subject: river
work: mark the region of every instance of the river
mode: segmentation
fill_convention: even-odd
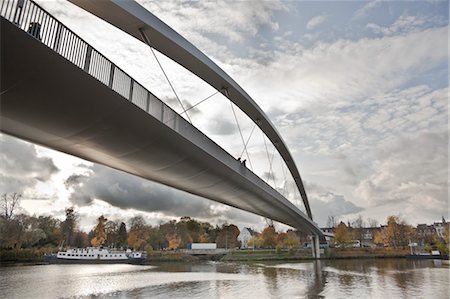
[[[448,264],[444,264],[440,261],[413,261],[402,259],[380,259],[376,260],[352,260],[292,262],[275,263],[271,262],[257,263],[238,263],[202,262],[190,264],[182,263],[166,263],[150,266],[124,265],[44,265],[0,267],[0,298],[138,298],[238,298],[242,299],[255,298],[400,298],[450,298],[450,270]]]

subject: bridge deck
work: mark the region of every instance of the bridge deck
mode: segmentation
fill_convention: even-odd
[[[2,132],[60,151],[161,183],[278,221],[312,234],[322,234],[319,228],[300,210],[197,129],[191,125],[156,98],[152,96],[146,107],[135,105],[121,94],[92,76],[79,65],[74,64],[32,36],[2,17],[1,22],[1,119],[0,128]],[[132,88],[128,93],[133,94]]]

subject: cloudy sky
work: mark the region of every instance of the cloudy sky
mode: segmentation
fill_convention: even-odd
[[[239,1],[218,2],[208,1],[141,1],[137,1],[181,34],[211,58],[240,84],[266,112],[287,143],[303,177],[315,220],[323,227],[329,214],[345,221],[354,219],[359,215],[384,223],[388,215],[399,215],[412,224],[427,223],[450,217],[448,191],[448,18],[449,12],[448,1],[373,1],[369,2],[315,1]],[[88,231],[101,213],[110,219],[122,219],[141,214],[152,224],[187,215],[215,223],[229,222],[261,229],[266,222],[260,217],[67,155],[0,134],[0,192],[20,192],[24,194],[23,211],[32,214],[50,214],[63,218],[65,206],[75,205],[82,219],[82,227]],[[37,2],[129,74],[176,110],[182,111],[148,47],[66,1],[39,1]],[[196,126],[236,157],[242,154],[243,147],[229,102],[219,93],[200,105],[189,115]],[[272,145],[266,150],[262,133],[255,128],[249,142],[249,154],[253,169],[303,210],[298,194],[278,155],[274,156],[273,176],[268,176]],[[158,53],[158,57],[183,102],[188,107],[215,93],[211,87]],[[251,134],[254,126],[239,110],[238,117],[245,140]]]

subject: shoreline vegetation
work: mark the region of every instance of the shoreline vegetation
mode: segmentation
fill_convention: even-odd
[[[147,252],[148,262],[188,262],[200,260],[235,261],[255,261],[312,260],[311,240],[307,234],[297,230],[277,231],[272,222],[268,221],[266,227],[260,232],[245,227],[241,232],[237,226],[226,222],[220,225],[201,221],[186,216],[151,226],[141,214],[127,220],[121,219],[109,220],[101,214],[90,231],[85,231],[80,228],[80,218],[74,207],[65,208],[65,220],[49,216],[28,215],[17,213],[20,205],[21,194],[13,193],[0,195],[0,264],[13,263],[44,263],[44,255],[58,252],[58,248],[76,248],[97,247],[116,248],[122,250],[129,249]],[[448,255],[450,224],[443,219],[439,236],[435,231],[423,238],[422,234],[397,216],[388,216],[386,225],[377,225],[374,220],[364,221],[360,215],[353,223],[337,222],[335,217],[330,217],[327,230],[334,233],[334,240],[320,239],[321,246],[326,247],[321,255],[321,259],[380,258],[402,258],[411,252],[408,246],[414,247],[416,253],[427,253],[437,249],[444,255]],[[194,243],[215,243],[217,248],[229,248],[233,250],[224,255],[214,254],[203,256],[194,256],[183,250]],[[238,249],[249,247],[256,249]]]
[[[246,250],[234,250],[226,254],[195,256],[186,253],[175,251],[149,251],[146,264],[165,262],[194,262],[206,260],[210,260],[226,262],[244,262],[267,261],[292,261],[313,260],[309,249],[288,250],[266,249]],[[410,249],[404,248],[328,248],[320,258],[324,260],[331,259],[373,259],[396,258],[405,258]],[[55,253],[55,248],[41,248],[38,249],[0,250],[0,265],[35,264],[48,264],[43,260],[44,254]]]

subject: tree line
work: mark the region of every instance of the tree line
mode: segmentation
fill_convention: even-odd
[[[87,233],[79,229],[79,216],[74,207],[65,208],[65,220],[60,220],[51,216],[33,216],[17,213],[21,198],[20,194],[14,193],[12,194],[3,194],[1,198],[0,214],[0,249],[9,249],[55,247],[85,247],[92,246],[97,247],[102,246],[116,248],[132,248],[138,250],[170,250],[186,248],[189,243],[216,243],[218,248],[236,248],[242,245],[238,239],[240,231],[236,225],[225,223],[221,225],[213,225],[188,217],[182,217],[178,220],[171,220],[155,226],[148,224],[142,216],[136,216],[126,221],[112,221],[101,215],[97,220],[97,224]],[[260,234],[256,232],[247,245],[257,248],[273,248],[280,247],[291,248],[300,244],[300,239],[297,233],[291,230],[286,232],[276,232],[274,225],[268,225]]]

